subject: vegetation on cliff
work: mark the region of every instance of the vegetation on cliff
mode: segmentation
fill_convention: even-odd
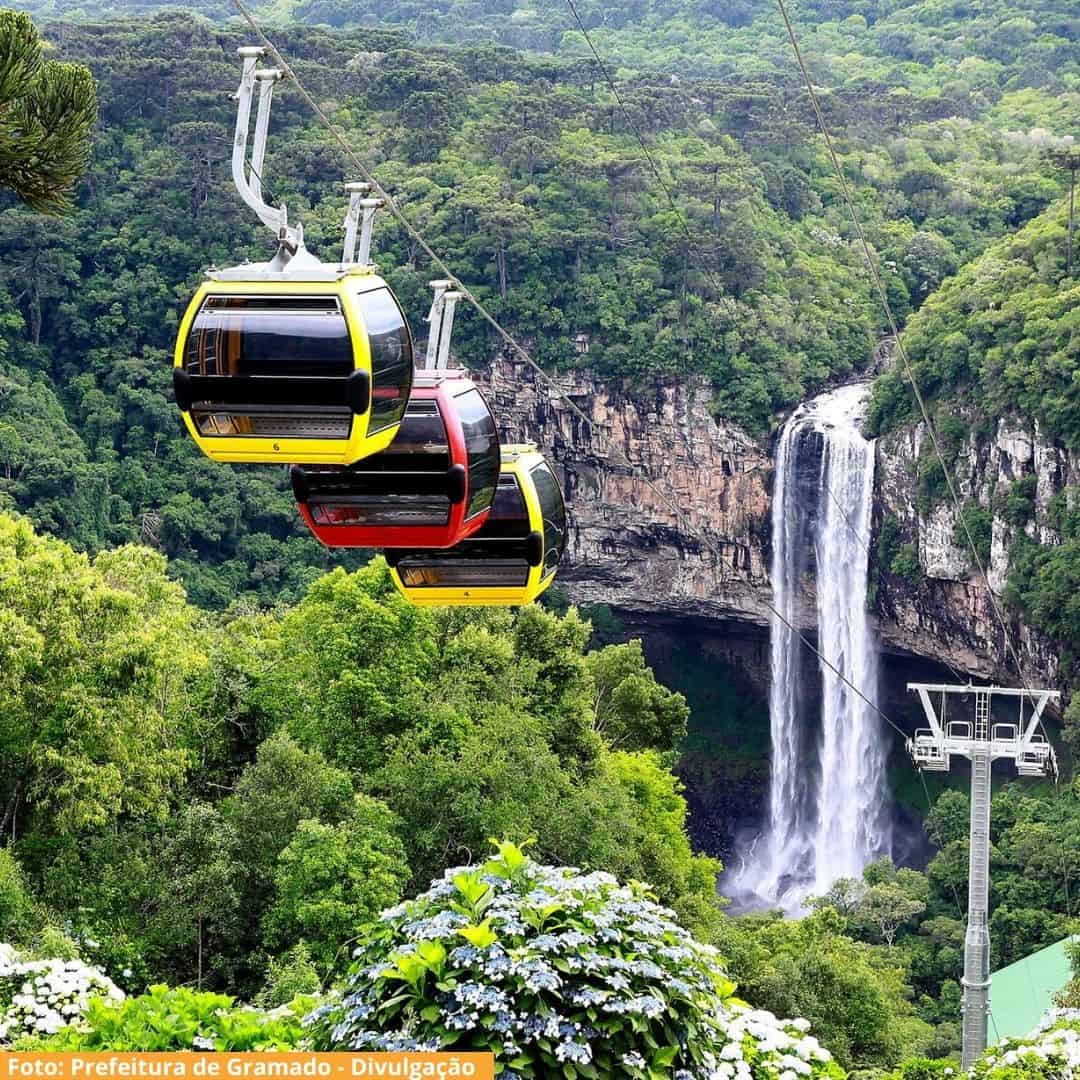
[[[564,15],[494,1],[441,15],[436,6],[393,5],[379,14],[403,29],[282,27],[277,33],[302,76],[437,250],[546,365],[588,362],[601,376],[646,381],[699,370],[713,379],[717,412],[764,434],[777,411],[866,363],[884,325],[771,6],[756,1],[739,6],[657,3],[581,9],[611,59],[624,100],[690,227],[688,238],[619,108],[568,26],[533,36],[536,21],[555,26]],[[88,64],[100,85],[101,117],[93,161],[70,220],[45,219],[13,206],[0,213],[0,502],[87,551],[140,539],[161,549],[197,604],[224,608],[237,595],[294,602],[312,579],[338,561],[299,530],[282,479],[269,470],[213,468],[184,438],[168,390],[169,351],[177,317],[205,265],[259,256],[268,246],[230,188],[228,164],[239,30],[162,12],[149,21],[46,21],[43,30],[63,58]],[[1044,146],[1076,120],[1075,50],[1058,0],[1038,0],[1039,47],[1027,19],[994,2],[970,20],[942,10],[813,3],[804,12],[810,61],[829,87],[827,112],[900,317],[918,306],[959,265],[1045,208],[1063,189],[1065,175],[1042,160]],[[338,247],[345,162],[287,84],[278,97],[266,176],[270,192],[302,219],[315,252]],[[385,221],[377,231],[377,259],[421,331],[430,269],[401,230]],[[481,321],[462,314],[457,341],[462,359],[482,365],[497,345]],[[455,26],[461,36],[481,35],[498,21],[529,53],[478,43],[432,44]],[[291,11],[308,21],[340,21],[329,8]],[[52,2],[36,9],[42,18],[64,9]],[[579,333],[590,342],[584,357],[572,345]],[[963,62],[953,32],[964,26]]]

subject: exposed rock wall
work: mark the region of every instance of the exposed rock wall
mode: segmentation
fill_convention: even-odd
[[[1018,652],[1025,676],[1034,682],[1057,679],[1058,660],[1050,643],[1005,610],[999,598],[995,608],[983,577],[957,525],[958,514],[950,497],[940,501],[925,513],[917,509],[918,461],[928,435],[923,423],[882,438],[878,445],[877,496],[879,514],[894,514],[908,537],[916,542],[923,581],[917,588],[894,579],[881,601],[886,614],[880,622],[884,645],[930,656],[935,648],[943,659],[961,669],[985,676],[1005,676],[1001,660],[1007,654],[1003,616],[1012,648]],[[994,512],[990,553],[983,567],[996,598],[1007,582],[1009,553],[1018,529],[1000,514],[1001,500],[1014,482],[1028,476],[1035,477],[1035,519],[1023,529],[1043,545],[1061,542],[1056,533],[1045,524],[1046,510],[1055,495],[1080,482],[1080,462],[1063,447],[1041,436],[1037,423],[1003,419],[989,440],[972,428],[960,452],[952,474],[962,505],[974,501]]]
[[[712,419],[708,382],[700,377],[657,384],[648,396],[580,370],[558,375],[554,381],[589,418],[588,425],[526,364],[503,358],[480,380],[504,424],[505,439],[538,442],[550,455],[564,483],[570,509],[568,556],[559,580],[577,603],[602,602],[646,618],[669,617],[734,620],[761,629],[768,626],[771,450],[734,425]],[[893,577],[879,596],[881,641],[886,651],[946,661],[960,672],[1005,677],[1003,632],[984,584],[966,549],[953,543],[956,512],[948,501],[923,514],[916,509],[917,463],[926,435],[921,425],[891,435],[878,443],[875,522],[894,514],[908,538],[916,541],[923,579],[918,587]],[[984,507],[1019,476],[1035,475],[1039,518],[1053,496],[1068,485],[1080,484],[1080,462],[1024,425],[1002,423],[990,441],[971,435],[960,456],[957,477],[961,499],[976,498]],[[1010,637],[1021,652],[1026,677],[1041,681],[1057,677],[1057,660],[1047,641],[1010,618]],[[997,515],[988,574],[995,591],[1003,589],[1014,528]],[[1052,544],[1057,538],[1042,524],[1037,539]]]
[[[482,384],[505,427],[502,435],[512,441],[536,441],[557,466],[571,512],[567,562],[559,578],[577,603],[603,602],[625,610],[741,620],[763,625],[767,622],[768,567],[770,462],[768,451],[735,426],[715,422],[709,413],[710,390],[704,378],[658,384],[650,397],[630,396],[620,382],[604,382],[582,371],[559,375],[556,383],[589,419],[588,425],[526,364],[504,359],[495,364]]]

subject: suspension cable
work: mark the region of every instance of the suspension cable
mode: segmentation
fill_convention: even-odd
[[[842,196],[883,309],[899,356],[938,461],[973,559],[985,586],[987,598],[1001,628],[1004,647],[1011,656],[1022,687],[1034,706],[1035,696],[1027,684],[1021,659],[1014,645],[1002,610],[989,580],[987,571],[977,549],[956,490],[953,479],[898,327],[881,273],[873,256],[833,139],[827,124],[790,16],[786,0],[776,0],[795,57],[804,81],[820,133],[825,143],[830,161],[839,183]],[[1067,910],[1071,909],[1064,847],[1061,843],[1061,864]],[[1056,801],[1060,800],[1062,791],[1056,770],[1053,779]],[[1040,715],[1037,725],[1049,744],[1049,734]]]
[[[356,154],[340,130],[304,86],[294,70],[264,31],[243,0],[232,0],[233,4],[284,73],[294,81],[298,91],[349,160],[358,170],[400,225],[431,261],[495,331],[512,352],[525,362],[557,397],[563,400],[590,430],[597,430],[591,419],[498,321],[438,255]],[[844,684],[887,723],[906,742],[908,737],[905,731],[843,673],[797,628],[770,601],[764,605]],[[631,473],[635,473],[674,514],[676,522],[688,520],[684,511],[632,462],[627,454],[609,438],[604,439],[619,455]],[[663,181],[642,138],[638,132],[638,140],[693,245],[688,226],[668,187]],[[705,538],[705,547],[719,554],[713,542]],[[594,54],[610,85],[611,81],[594,49]],[[629,115],[615,91],[615,96],[628,119]]]
[[[1004,645],[1011,655],[1019,677],[1023,680],[1023,666],[1014,647],[1002,612],[999,607],[982,560],[975,545],[937,435],[899,330],[881,273],[874,259],[845,175],[792,23],[785,0],[776,1],[806,86],[819,129],[824,140],[831,163],[840,185],[841,192],[889,326],[890,331],[936,455],[942,468],[950,496],[954,504],[974,561],[984,581],[988,599],[1002,629]]]
[[[552,392],[567,404],[573,413],[591,430],[597,430],[591,419],[534,359],[529,353],[497,320],[433,249],[401,210],[373,173],[360,159],[337,126],[306,88],[295,71],[267,35],[243,0],[232,0],[235,7],[287,77],[292,79],[299,93],[330,133],[342,152],[372,187],[392,216],[456,290],[461,292],[465,298],[493,329],[509,349],[529,366]],[[634,465],[627,453],[610,438],[602,436],[609,446],[622,460],[631,473],[635,473],[672,512],[677,523],[687,518],[676,502],[665,494],[655,482]]]

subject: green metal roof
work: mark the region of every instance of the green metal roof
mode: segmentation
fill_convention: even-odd
[[[993,973],[990,998],[991,1014],[990,1036],[992,1040],[1009,1036],[1025,1036],[1036,1026],[1044,1012],[1052,1006],[1052,995],[1063,987],[1071,978],[1071,968],[1064,949],[1070,939],[1066,938]]]

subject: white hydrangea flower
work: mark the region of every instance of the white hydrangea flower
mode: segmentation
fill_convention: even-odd
[[[0,1005],[0,1044],[8,1043],[25,1034],[50,1035],[71,1023],[79,1021],[91,997],[100,996],[115,1001],[123,1000],[123,992],[102,972],[79,961],[46,960],[32,961],[22,959],[12,946],[0,944],[0,977],[7,979],[23,979],[19,991],[13,995],[6,1008]]]

